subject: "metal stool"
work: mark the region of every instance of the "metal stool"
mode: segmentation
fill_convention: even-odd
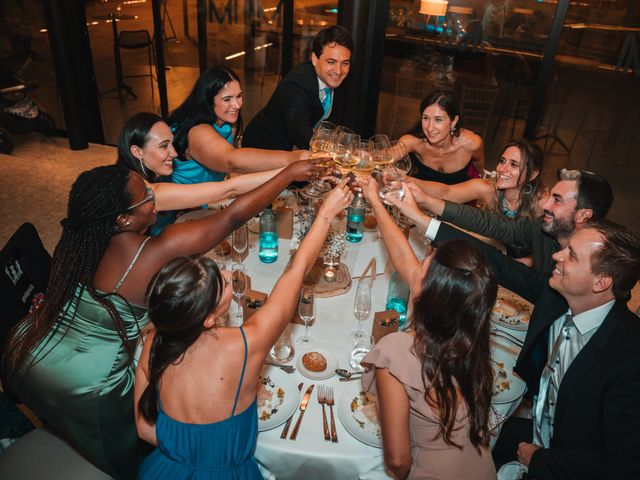
[[[149,33],[147,30],[134,30],[128,31],[124,30],[119,33],[118,40],[118,48],[130,50],[145,48],[147,49],[148,56],[149,74],[123,75],[123,78],[149,76],[152,90],[152,98],[154,95],[154,89],[153,82],[155,78],[153,74],[152,65],[156,64],[155,53],[153,49],[153,42]]]

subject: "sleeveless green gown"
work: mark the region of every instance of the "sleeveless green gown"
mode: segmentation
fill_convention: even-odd
[[[42,419],[59,431],[90,461],[102,470],[118,479],[135,478],[140,463],[151,448],[138,439],[135,427],[133,391],[135,373],[126,349],[117,333],[112,319],[104,307],[94,300],[88,292],[78,287],[69,312],[35,350],[30,359],[20,367],[13,383],[14,392]],[[142,330],[148,323],[147,308],[129,304],[117,296],[106,294],[107,298],[114,304],[123,319],[130,345],[134,348]],[[75,310],[75,317],[71,325],[68,320]]]

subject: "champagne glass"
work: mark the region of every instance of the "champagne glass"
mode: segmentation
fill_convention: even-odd
[[[305,332],[304,336],[300,337],[296,340],[296,344],[303,349],[307,348],[313,345],[315,343],[308,333],[308,323],[315,318],[315,292],[312,286],[304,286],[302,289],[299,300],[298,311],[300,317],[303,321],[305,325]]]
[[[248,245],[248,228],[247,224],[243,224],[243,225],[234,231],[232,235],[232,242],[233,248],[237,255],[240,263],[242,263],[242,258],[247,249]]]
[[[241,300],[245,293],[247,288],[247,279],[244,265],[240,263],[234,263],[232,266],[231,282],[233,295],[238,305],[237,319],[242,323],[243,311]]]
[[[358,284],[354,300],[354,314],[359,323],[357,331],[352,332],[352,338],[358,338],[366,335],[362,328],[362,322],[369,317],[371,306],[371,286],[369,280],[365,279],[358,282]]]

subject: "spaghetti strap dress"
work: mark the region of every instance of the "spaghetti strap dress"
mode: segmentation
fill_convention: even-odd
[[[133,389],[135,374],[129,351],[134,350],[142,329],[148,324],[147,308],[130,303],[115,294],[130,272],[148,241],[142,242],[123,275],[111,293],[97,292],[112,303],[122,318],[129,345],[125,346],[107,309],[91,296],[85,285],[78,285],[75,294],[63,311],[58,322],[17,371],[11,387],[17,396],[33,410],[37,416],[47,422],[72,443],[74,447],[96,466],[116,479],[135,479],[144,456],[151,450],[138,437],[135,426]],[[31,323],[25,323],[21,332],[31,327]]]
[[[247,344],[244,330],[240,327],[245,347],[243,367],[230,418],[210,424],[188,424],[173,419],[164,412],[160,399],[156,424],[156,434],[158,446],[142,465],[139,474],[139,479],[150,479],[195,480],[204,479],[229,480],[262,479],[254,454],[256,446],[258,421],[256,400],[244,411],[236,415],[236,407],[245,371],[247,359]]]

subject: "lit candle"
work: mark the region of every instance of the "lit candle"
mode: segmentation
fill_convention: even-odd
[[[326,267],[324,271],[324,280],[327,282],[333,282],[335,281],[337,276],[337,272],[335,268],[331,266],[332,267]]]

